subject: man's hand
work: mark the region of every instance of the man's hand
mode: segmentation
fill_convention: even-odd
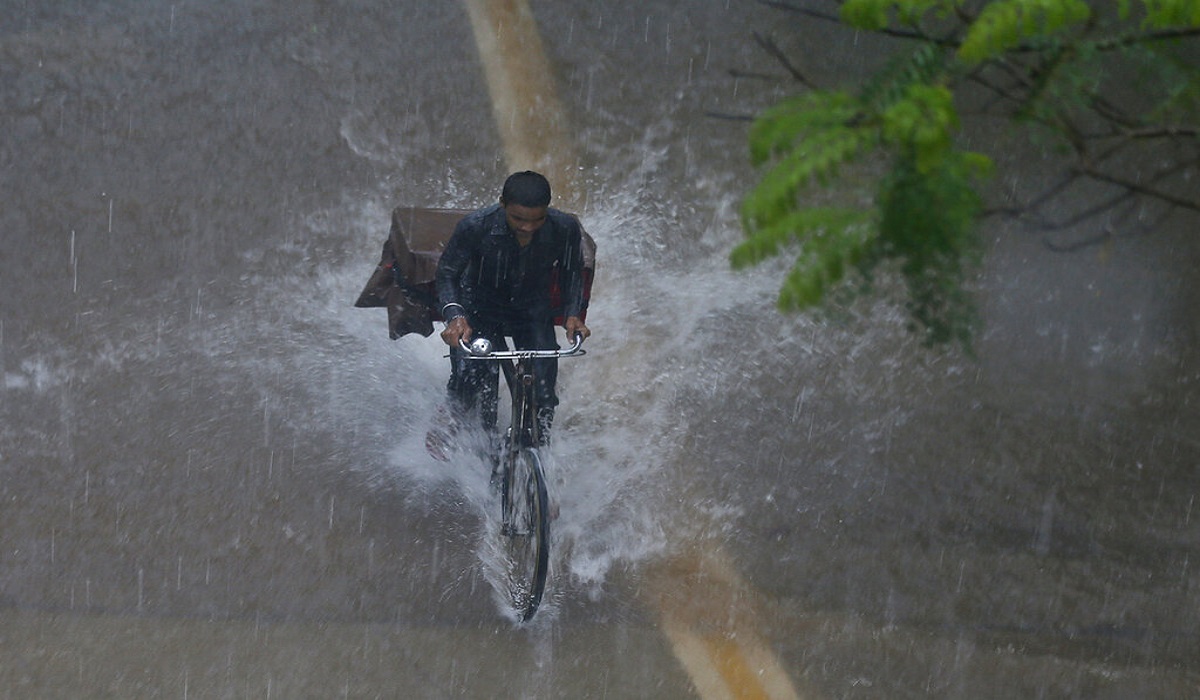
[[[446,344],[453,348],[459,348],[460,342],[466,342],[470,340],[472,334],[472,330],[465,317],[459,316],[450,321],[440,335]]]
[[[569,340],[573,340],[576,333],[580,334],[584,340],[590,336],[590,331],[580,318],[575,316],[572,316],[565,319],[564,326]]]

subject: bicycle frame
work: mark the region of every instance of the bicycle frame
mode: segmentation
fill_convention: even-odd
[[[568,350],[520,350],[492,352],[490,340],[479,339],[470,345],[459,341],[467,359],[500,362],[512,400],[511,426],[505,440],[499,463],[492,475],[493,483],[499,487],[501,499],[501,533],[512,565],[508,575],[509,595],[522,621],[529,621],[538,609],[545,587],[549,567],[550,504],[546,480],[539,455],[541,427],[537,421],[536,376],[531,359],[565,357],[583,354],[581,336],[577,335]]]

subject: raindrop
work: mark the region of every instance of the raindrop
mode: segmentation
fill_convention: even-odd
[[[1038,555],[1043,556],[1049,554],[1052,535],[1056,495],[1056,490],[1052,488],[1043,504],[1041,521],[1035,537],[1035,551]]]
[[[78,285],[78,270],[75,246],[76,238],[76,233],[73,229],[70,236],[69,257],[73,275],[73,284],[72,289],[73,293],[77,293]]]

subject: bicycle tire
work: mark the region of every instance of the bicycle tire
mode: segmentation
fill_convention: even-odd
[[[540,605],[545,589],[548,572],[550,539],[549,524],[549,497],[540,457],[536,448],[525,447],[509,453],[511,461],[507,466],[502,484],[502,539],[508,559],[508,592],[515,611],[523,622],[531,619]]]

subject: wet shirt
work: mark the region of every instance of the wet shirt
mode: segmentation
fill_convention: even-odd
[[[550,319],[560,313],[551,306],[552,277],[557,273],[563,307],[560,314],[564,317],[581,315],[583,304],[583,258],[581,244],[582,228],[574,216],[552,208],[548,209],[546,222],[534,233],[530,244],[521,247],[507,224],[503,208],[496,204],[467,215],[459,223],[441,255],[436,276],[436,290],[447,321],[463,313],[449,304],[457,304],[467,311],[468,319],[496,316],[520,316],[531,320]]]

